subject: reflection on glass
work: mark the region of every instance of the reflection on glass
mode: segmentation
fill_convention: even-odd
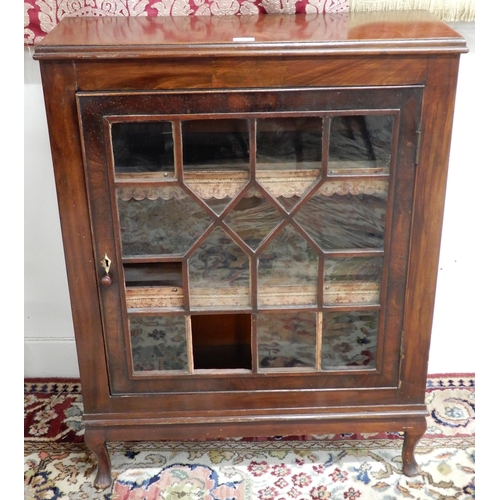
[[[128,256],[165,254],[170,255],[183,255],[198,239],[209,226],[212,220],[203,208],[186,194],[179,186],[170,191],[171,197],[167,199],[160,198],[154,199],[133,199],[128,200],[118,199],[118,207],[120,223],[123,255]]]
[[[329,370],[352,367],[360,367],[373,368],[376,364],[376,355],[379,313],[375,312],[325,312],[323,318],[322,355],[321,364],[322,370]]]
[[[259,364],[259,368],[284,368],[305,367],[314,368],[316,356],[316,314],[307,312],[291,312],[289,313],[259,314],[257,328]]]
[[[255,250],[261,242],[282,220],[282,218],[276,209],[270,204],[268,200],[259,193],[253,193],[253,196],[243,197],[230,212],[224,220],[249,246]]]
[[[349,282],[380,281],[381,277],[383,257],[350,257],[348,258],[325,258],[325,283],[329,283],[349,281]]]
[[[324,298],[325,304],[329,305],[337,303],[378,303],[380,295],[380,285],[382,274],[383,257],[351,257],[349,258],[325,258],[325,266],[324,283],[325,287]]]
[[[133,368],[135,372],[180,370],[187,371],[187,355],[186,322],[184,316],[154,316],[140,317],[132,316],[130,320],[130,330],[132,349]]]
[[[192,307],[250,306],[250,298],[249,258],[233,240],[220,228],[216,228],[193,254],[189,260],[189,271],[191,302]]]
[[[289,117],[285,118],[278,118],[262,119],[257,121],[257,168],[277,170],[320,168],[322,145],[322,119],[314,117]]]
[[[286,225],[259,256],[258,265],[258,297],[259,305],[309,305],[317,303],[317,290],[318,256],[303,238],[292,226]]]
[[[238,195],[248,182],[249,178],[249,171],[222,171],[218,170],[213,172],[201,171],[189,171],[184,173],[184,181],[188,187],[214,211],[219,216],[230,202]]]
[[[127,308],[150,308],[155,307],[180,308],[184,306],[184,300],[182,274],[182,262],[160,262],[158,263],[150,262],[148,263],[124,263],[125,282],[126,290],[126,300]]]
[[[315,117],[290,117],[286,118],[261,119],[257,121],[256,172],[256,177],[259,183],[289,211],[319,178],[321,166],[322,146],[322,119]]]
[[[320,195],[311,197],[298,212],[295,218],[307,232],[318,244],[325,251],[338,249],[361,248],[373,248],[382,249],[384,245],[384,239],[386,208],[386,193],[378,193],[373,195],[363,194],[356,195],[348,194],[341,195],[335,194],[330,196]]]
[[[349,170],[353,170],[353,173],[363,173],[362,169],[369,169],[370,173],[379,172],[388,172],[390,165],[394,119],[393,115],[367,115],[365,116],[340,116],[332,118],[330,126],[329,169],[330,173],[345,173]]]
[[[239,170],[243,169],[248,170],[249,164],[249,137],[247,120],[229,119],[218,119],[216,120],[201,120],[183,121],[182,126],[183,158],[184,169],[189,171],[206,169]]]
[[[219,216],[233,198],[238,195],[249,180],[249,136],[247,120],[229,119],[219,119],[215,120],[200,120],[186,121],[182,123],[184,183]]]
[[[297,195],[293,195],[291,196],[279,196],[275,198],[278,200],[288,213],[289,212],[293,209],[301,198],[301,197]]]
[[[112,124],[112,139],[115,173],[167,172],[174,172],[174,150],[172,132],[172,124],[168,122],[124,122]]]
[[[147,263],[124,263],[125,282],[127,287],[182,286],[182,262],[172,262],[158,263],[151,262]]]
[[[221,199],[213,198],[212,198],[204,200],[207,205],[219,216],[222,212],[227,206],[230,203],[231,199],[230,197],[225,197]]]

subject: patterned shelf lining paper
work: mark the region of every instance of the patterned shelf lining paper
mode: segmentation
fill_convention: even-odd
[[[458,21],[469,22],[475,20],[475,0],[70,0],[24,0],[24,45],[29,46],[35,45],[65,17],[89,16],[93,17],[116,16],[182,16],[233,15],[272,14],[289,14],[304,13],[308,14],[325,13],[344,13],[349,11],[408,10],[424,9],[432,12],[443,20],[449,22]]]

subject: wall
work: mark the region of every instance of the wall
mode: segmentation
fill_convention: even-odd
[[[25,244],[24,373],[26,377],[79,376],[57,207],[38,63],[32,59],[30,51],[25,49],[24,77],[25,121],[24,125],[25,141]],[[488,326],[489,318],[481,317],[480,311],[485,306],[477,284],[478,271],[477,250],[489,228],[488,217],[476,217],[474,208],[484,205],[486,198],[483,191],[471,186],[471,165],[477,167],[477,156],[470,127],[475,128],[477,118],[470,100],[475,94],[476,59],[474,43],[475,33],[473,23],[456,23],[455,27],[469,40],[470,53],[462,57],[460,70],[443,234],[433,332],[429,366],[429,373],[475,372],[476,366],[470,339],[471,334],[478,335]],[[471,236],[476,230],[480,240]]]
[[[485,203],[484,192],[471,186],[471,166],[477,165],[477,149],[473,147],[478,116],[474,101],[477,90],[476,79],[477,63],[475,49],[475,32],[474,23],[449,23],[467,39],[469,53],[462,56],[460,64],[450,158],[440,259],[429,364],[429,373],[476,372],[475,348],[471,343],[470,333],[475,332],[480,335],[480,326],[486,320],[478,315],[480,298],[477,280],[477,242],[471,235],[473,230],[485,230],[484,234],[488,234],[487,225],[489,220],[478,218],[476,208]]]
[[[25,49],[24,82],[24,124],[25,140],[24,144],[25,174],[24,194],[25,200],[25,236],[25,305],[24,313],[25,337],[24,346],[25,376],[79,376],[65,267],[54,180],[39,67],[38,62],[32,59],[32,50]]]

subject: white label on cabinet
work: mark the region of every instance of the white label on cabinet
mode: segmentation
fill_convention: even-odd
[[[234,37],[233,40],[233,42],[255,42],[255,37]]]

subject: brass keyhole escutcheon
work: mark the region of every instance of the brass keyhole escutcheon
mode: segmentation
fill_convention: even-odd
[[[101,279],[101,284],[104,286],[110,286],[112,283],[112,279],[110,274],[109,273],[111,265],[111,259],[107,256],[106,252],[103,258],[100,262],[101,265],[105,272],[105,277],[104,275]]]

